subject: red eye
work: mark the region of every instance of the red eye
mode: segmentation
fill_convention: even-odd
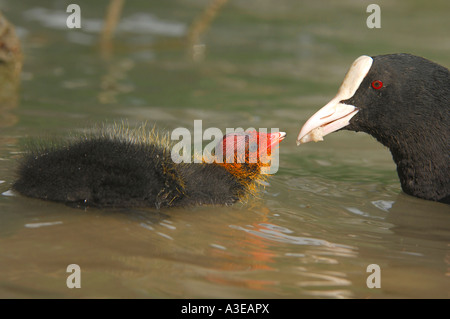
[[[383,87],[383,82],[378,80],[376,80],[372,82],[371,86],[375,89],[377,90]]]

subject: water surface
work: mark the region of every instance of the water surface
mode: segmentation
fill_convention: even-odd
[[[367,1],[258,1],[257,7],[253,2],[230,0],[217,10],[213,19],[206,22],[195,43],[185,39],[211,1],[200,0],[179,1],[126,2],[113,42],[103,46],[99,42],[108,1],[79,1],[84,22],[80,31],[65,28],[66,8],[70,1],[21,1],[0,3],[2,12],[15,24],[25,57],[19,94],[1,109],[0,149],[0,298],[364,298],[450,298],[450,210],[447,205],[416,199],[402,193],[389,151],[368,135],[349,132],[334,133],[322,142],[296,146],[295,140],[301,125],[311,114],[334,96],[349,65],[357,56],[404,52],[424,56],[446,66],[450,66],[449,1],[379,1],[382,11],[382,29],[372,30],[365,27]],[[257,198],[229,207],[204,207],[180,209],[77,210],[64,205],[22,197],[10,191],[21,146],[29,138],[63,137],[74,132],[80,132],[96,123],[120,121],[126,119],[131,126],[145,121],[167,132],[179,126],[193,129],[194,120],[201,119],[204,127],[278,128],[289,133],[280,149],[280,168]],[[80,289],[67,289],[68,264],[79,264],[82,273]],[[370,263],[381,267],[381,288],[368,289],[366,283]]]

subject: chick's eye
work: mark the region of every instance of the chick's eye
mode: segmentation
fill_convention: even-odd
[[[382,88],[383,86],[383,82],[379,80],[376,80],[372,82],[371,86],[375,89],[377,90]]]

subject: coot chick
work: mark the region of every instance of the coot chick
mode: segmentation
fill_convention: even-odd
[[[323,136],[341,129],[366,132],[374,137],[389,149],[397,166],[397,170],[402,189],[406,193],[423,199],[450,203],[450,73],[448,69],[424,58],[408,54],[389,54],[371,57],[362,56],[355,60],[348,72],[335,98],[314,114],[303,126],[298,136],[297,144],[322,140]]]
[[[273,133],[267,134],[256,131],[226,134],[217,146],[218,155],[208,159],[204,158],[200,163],[176,163],[172,160],[169,137],[162,137],[153,131],[149,133],[144,129],[133,131],[116,126],[112,131],[89,135],[57,146],[38,146],[30,149],[21,160],[18,170],[18,177],[12,188],[25,196],[63,203],[76,207],[150,207],[157,208],[202,205],[230,205],[249,196],[255,191],[258,180],[264,178],[262,170],[269,163],[272,150],[284,138],[285,133]],[[261,146],[267,147],[265,152]]]

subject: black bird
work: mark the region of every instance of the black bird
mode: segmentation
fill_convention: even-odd
[[[256,191],[257,180],[264,178],[262,168],[269,163],[272,150],[284,138],[285,132],[267,134],[256,131],[226,134],[216,147],[218,156],[203,159],[198,163],[176,163],[172,158],[169,139],[152,131],[148,132],[143,128],[132,131],[120,126],[116,126],[111,130],[104,130],[99,134],[93,134],[57,145],[31,147],[21,159],[13,189],[25,196],[65,203],[74,207],[151,207],[156,208],[201,205],[230,205],[237,201],[244,199]]]
[[[410,195],[429,200],[450,203],[450,73],[448,69],[424,58],[404,53],[373,56],[362,56],[355,60],[348,72],[335,98],[313,115],[303,126],[298,136],[297,144],[322,140],[323,136],[340,129],[365,132],[373,136],[390,150],[397,167],[398,174],[403,191]]]

